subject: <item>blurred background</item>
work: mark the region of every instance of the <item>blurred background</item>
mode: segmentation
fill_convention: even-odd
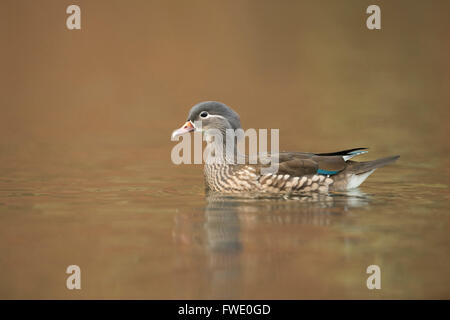
[[[1,0],[0,5],[1,65],[0,86],[0,298],[329,298],[373,298],[359,283],[365,283],[365,268],[377,255],[378,261],[397,260],[396,265],[409,267],[389,269],[392,280],[407,272],[423,281],[410,288],[405,278],[378,297],[450,297],[447,253],[450,245],[448,208],[450,84],[449,1],[288,1],[196,1],[123,1]],[[389,206],[376,209],[380,220],[366,215],[367,226],[383,221],[377,233],[364,239],[356,251],[346,232],[356,221],[341,220],[348,204],[331,205],[339,211],[335,229],[302,222],[291,228],[292,234],[288,248],[279,243],[262,245],[256,236],[265,231],[274,239],[288,231],[277,226],[272,229],[265,218],[257,232],[244,223],[258,219],[247,212],[304,212],[298,208],[265,207],[258,204],[221,209],[233,212],[232,231],[240,220],[239,245],[231,244],[244,259],[216,257],[201,244],[196,250],[188,243],[204,230],[209,208],[204,199],[201,166],[175,166],[170,162],[171,132],[183,124],[191,106],[203,100],[219,100],[238,111],[244,128],[279,128],[281,150],[329,152],[356,147],[371,147],[368,159],[396,154],[402,155],[397,168],[386,168],[367,180],[369,193],[383,190],[377,201]],[[65,266],[79,263],[91,283],[78,293],[65,290]],[[274,266],[261,257],[272,252],[274,261],[296,252],[298,243],[309,243],[306,257]],[[73,3],[81,7],[81,30],[66,29],[66,8]],[[381,7],[381,30],[366,29],[366,8],[373,3]],[[202,255],[220,261],[219,284],[211,286],[203,276],[212,270],[211,261],[200,263]],[[343,264],[336,246],[342,239],[342,251],[355,253]],[[268,265],[258,278],[249,277],[261,263]],[[222,289],[232,276],[241,286]],[[383,233],[394,223],[397,227],[392,238]],[[393,245],[392,251],[380,258],[380,253]],[[303,276],[296,273],[300,266],[308,270]],[[331,274],[333,280],[319,279],[322,274]],[[325,241],[319,254],[316,241]],[[235,275],[236,259],[242,272]],[[401,202],[391,199],[400,194]],[[262,279],[271,279],[264,287]],[[270,276],[276,268],[278,277]]]

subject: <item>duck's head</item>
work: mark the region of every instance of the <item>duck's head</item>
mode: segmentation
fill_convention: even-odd
[[[227,129],[241,129],[240,117],[235,111],[221,102],[211,101],[205,101],[197,104],[190,109],[188,116],[187,121],[183,126],[172,133],[172,139],[181,135],[194,131],[205,131],[212,129],[218,130],[224,134]],[[198,125],[201,124],[201,127]]]

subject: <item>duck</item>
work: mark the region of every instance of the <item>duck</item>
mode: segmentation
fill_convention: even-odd
[[[257,155],[257,161],[248,161],[249,157],[238,154],[237,143],[226,143],[228,130],[242,130],[240,116],[231,108],[222,102],[214,101],[204,101],[193,106],[189,111],[186,123],[172,133],[172,140],[178,139],[178,137],[192,132],[201,131],[204,140],[218,150],[224,150],[223,154],[228,154],[229,145],[233,146],[233,156],[231,160],[228,156],[216,157],[214,161],[205,160],[204,171],[205,188],[207,191],[226,194],[253,193],[286,194],[325,193],[350,190],[358,187],[377,169],[392,163],[398,159],[399,155],[391,156],[370,161],[358,162],[351,159],[356,156],[368,153],[367,148],[354,148],[335,152],[325,153],[297,152],[280,152],[276,154],[277,164],[277,170],[273,172],[267,172],[267,161],[262,161],[262,155]],[[214,130],[222,135],[222,139],[214,139],[207,133]],[[246,157],[244,161],[235,161],[240,156]]]

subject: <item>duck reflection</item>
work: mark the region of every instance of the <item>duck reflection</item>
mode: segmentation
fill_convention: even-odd
[[[258,270],[259,265],[274,263],[289,256],[289,252],[298,251],[301,244],[320,236],[322,228],[329,228],[352,208],[368,206],[370,201],[369,196],[355,189],[352,193],[332,194],[315,194],[293,197],[242,197],[207,194],[205,208],[196,212],[181,212],[175,218],[174,237],[183,249],[184,253],[201,251],[205,254],[202,266],[208,274],[210,285],[208,295],[213,298],[223,299],[240,297],[242,287],[245,279],[250,279],[249,270]],[[243,276],[244,271],[247,277]]]

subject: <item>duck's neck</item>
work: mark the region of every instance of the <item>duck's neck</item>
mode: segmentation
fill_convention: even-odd
[[[206,164],[223,164],[230,165],[237,164],[239,157],[243,156],[239,155],[237,146],[236,137],[228,137],[223,133],[222,139],[218,139],[214,136],[205,135],[205,138],[207,145],[205,152],[205,160]]]

